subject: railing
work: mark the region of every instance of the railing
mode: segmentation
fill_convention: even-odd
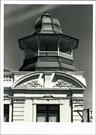
[[[66,52],[67,53],[62,52],[58,50],[59,51],[43,51],[37,50],[39,51],[36,51],[32,53],[26,53],[25,58],[25,59],[29,59],[37,56],[58,56],[68,59],[73,60],[73,52],[70,52],[70,54]]]
[[[58,56],[58,51],[38,51],[38,56]]]
[[[58,56],[69,59],[73,60],[73,52],[71,52],[71,54],[64,53],[59,51],[38,51],[38,56]]]

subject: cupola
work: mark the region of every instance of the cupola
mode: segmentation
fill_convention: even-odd
[[[32,34],[26,37],[19,39],[19,43],[20,49],[22,49],[25,53],[25,58],[22,66],[20,69],[20,71],[27,71],[44,70],[71,70],[71,71],[75,70],[73,63],[73,50],[77,48],[78,46],[78,39],[65,35],[63,33],[61,29],[60,23],[58,19],[54,18],[48,13],[45,13],[38,18],[35,24],[34,31]]]

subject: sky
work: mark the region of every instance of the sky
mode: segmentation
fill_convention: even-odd
[[[4,22],[5,26],[4,31],[4,67],[5,69],[9,69],[12,71],[18,71],[21,66],[22,66],[24,58],[24,52],[19,48],[18,39],[30,35],[34,29],[34,24],[36,20],[43,12],[48,11],[51,15],[59,20],[61,25],[62,30],[64,34],[79,39],[79,44],[78,48],[74,52],[74,63],[76,67],[79,71],[84,71],[84,76],[86,80],[87,84],[87,87],[84,94],[85,98],[84,98],[86,102],[85,103],[86,108],[91,108],[92,106],[92,22],[92,6],[90,5],[57,5],[59,6],[53,5],[44,5],[40,7],[40,5],[34,6],[33,5],[27,6],[21,5],[21,7],[18,5],[6,5],[4,9],[5,13]]]

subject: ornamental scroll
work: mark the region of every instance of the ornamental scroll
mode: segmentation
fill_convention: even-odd
[[[44,82],[44,80],[40,82],[37,78],[36,80],[30,80],[19,85],[19,88],[26,88],[24,89],[29,88],[29,89],[32,88],[66,88],[64,89],[68,88],[67,89],[71,88],[75,88],[78,87],[73,84],[63,80],[59,79],[55,82],[49,82],[51,83],[46,86],[47,85],[43,85],[47,82]]]
[[[54,83],[56,84],[52,87],[65,88],[75,88],[77,87],[73,84],[63,80],[59,79]]]
[[[38,80],[29,80],[31,81],[24,82],[24,83],[19,85],[20,88],[42,88],[43,87],[39,82]]]

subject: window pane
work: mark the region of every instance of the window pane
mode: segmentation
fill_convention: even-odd
[[[37,115],[37,122],[46,122],[46,115],[44,114],[41,114]]]
[[[49,122],[56,122],[57,120],[57,116],[55,115],[50,115],[49,118]]]
[[[43,110],[41,111],[46,110],[46,106],[44,105],[40,105],[36,107],[38,108],[37,109],[38,111]]]
[[[52,110],[50,111],[54,110],[58,111],[58,106],[54,105],[50,105],[52,106],[49,106],[49,110]]]

